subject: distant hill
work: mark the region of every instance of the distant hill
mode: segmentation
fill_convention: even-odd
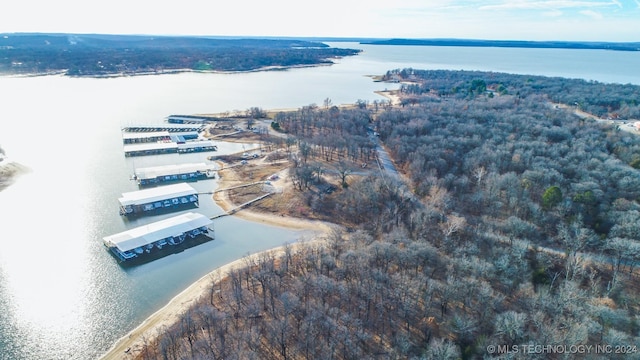
[[[332,48],[321,42],[293,39],[223,38],[135,35],[71,34],[5,33],[0,35],[0,74],[37,74],[60,73],[73,76],[108,76],[190,70],[199,71],[248,71],[269,68],[280,68],[331,64],[331,58],[354,55],[360,50]]]
[[[362,41],[363,44],[378,45],[402,45],[425,46],[439,46],[494,47],[529,48],[551,48],[574,49],[597,49],[623,51],[640,51],[640,42],[583,42],[561,41],[528,41],[506,40],[486,40],[464,39],[391,39],[385,40]]]

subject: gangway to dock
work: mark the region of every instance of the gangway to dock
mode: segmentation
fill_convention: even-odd
[[[212,220],[222,217],[235,214],[237,212],[243,208],[251,204],[261,200],[276,193],[277,192],[269,192],[267,193],[262,195],[235,207],[221,214],[216,215],[210,218]]]
[[[259,184],[264,184],[267,182],[265,181],[258,181],[253,183],[243,184],[226,188],[220,189],[215,190],[214,193],[216,193],[224,191],[229,190],[246,187]]]
[[[212,135],[211,138],[223,137],[235,135],[244,132],[240,130],[238,131],[227,133]]]

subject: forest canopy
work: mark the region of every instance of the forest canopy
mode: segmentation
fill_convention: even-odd
[[[35,74],[62,73],[71,76],[94,76],[133,75],[143,73],[157,73],[171,71],[248,71],[271,67],[282,68],[294,66],[330,64],[332,58],[356,55],[360,50],[332,48],[323,43],[299,40],[271,39],[232,39],[228,38],[108,35],[50,34],[0,34],[0,74]]]

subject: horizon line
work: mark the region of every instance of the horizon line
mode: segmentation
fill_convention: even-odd
[[[608,44],[640,44],[640,39],[636,41],[585,40],[563,40],[559,39],[547,40],[505,39],[477,38],[453,37],[378,37],[356,36],[304,36],[282,35],[206,35],[184,34],[161,34],[141,33],[119,34],[121,33],[75,32],[0,32],[0,36],[15,35],[21,36],[28,35],[58,35],[93,36],[154,37],[195,38],[232,39],[286,39],[309,40],[340,41],[360,41],[364,40],[369,41],[488,41],[509,43],[510,42],[547,43],[553,42],[558,43]]]

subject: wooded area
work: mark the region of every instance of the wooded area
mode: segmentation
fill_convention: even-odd
[[[554,345],[608,345],[622,352],[604,354],[606,358],[638,358],[640,300],[636,265],[640,259],[640,136],[610,124],[576,116],[576,106],[601,118],[638,118],[640,87],[564,79],[479,72],[428,71],[401,69],[388,72],[384,79],[401,82],[401,106],[395,107],[386,102],[370,104],[361,100],[351,109],[312,105],[273,117],[277,127],[291,137],[273,140],[291,154],[292,173],[312,184],[323,181],[323,164],[332,163],[351,179],[331,193],[311,192],[312,186],[300,186],[297,191],[315,217],[331,220],[341,225],[320,244],[287,248],[282,256],[266,253],[256,259],[246,258],[246,267],[213,278],[210,291],[173,326],[148,342],[138,358],[145,359],[205,358],[210,359],[441,359],[504,358],[505,354],[487,353],[487,346]],[[378,138],[394,159],[399,175],[376,171],[356,177],[350,164],[375,158]],[[514,358],[564,358],[567,354],[509,354]],[[570,358],[600,358],[603,354],[571,354]]]
[[[182,37],[105,35],[53,34],[0,34],[0,67],[0,74],[29,74],[33,75],[55,73],[63,73],[70,76],[101,76],[130,75],[190,70],[197,71],[247,71],[270,67],[289,67],[293,66],[331,64],[331,58],[356,55],[360,50],[331,48],[324,43],[296,40],[256,39],[225,39],[201,37]]]
[[[420,46],[455,46],[459,47],[463,46],[474,47],[497,47],[520,48],[535,48],[590,49],[598,49],[620,51],[640,51],[640,42],[609,42],[587,41],[537,41],[515,40],[493,40],[471,39],[401,39],[377,40],[366,40],[362,43],[376,45],[397,45]]]

